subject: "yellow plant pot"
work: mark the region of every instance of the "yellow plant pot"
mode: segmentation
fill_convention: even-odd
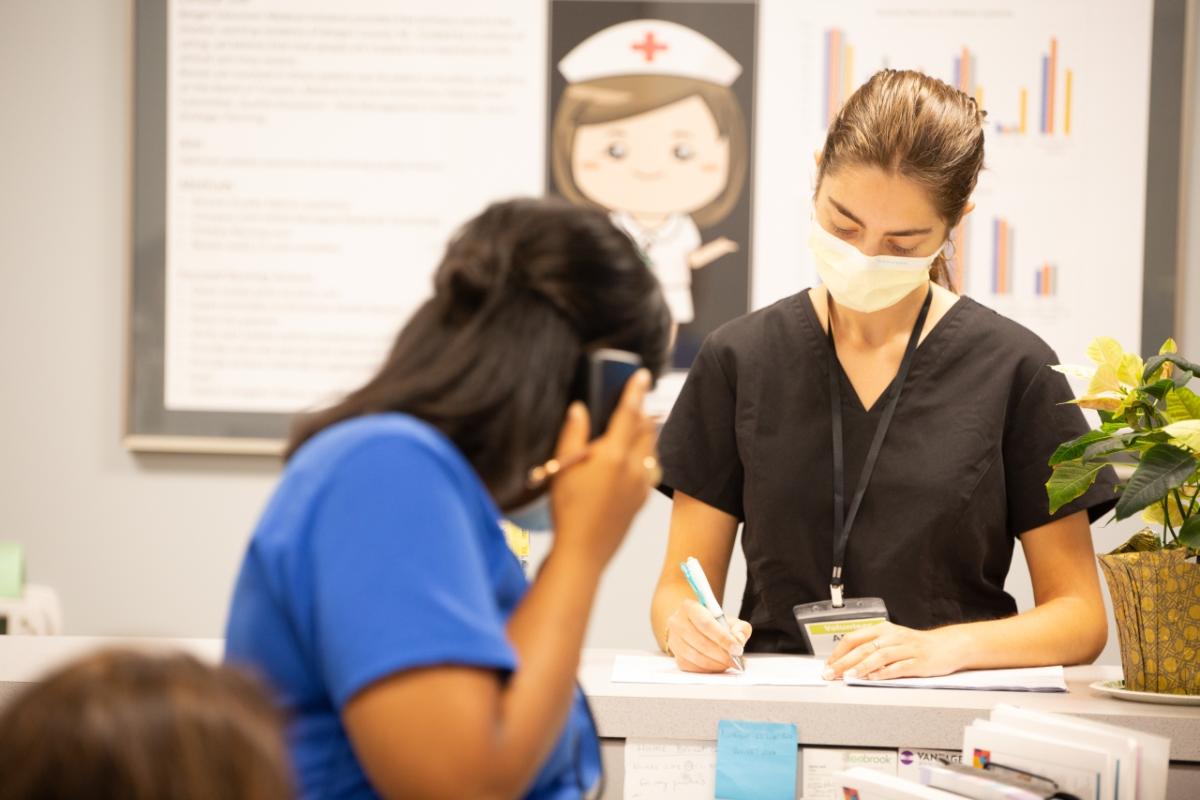
[[[1186,551],[1179,549],[1160,551],[1102,555],[1099,559],[1109,587],[1119,636],[1125,687],[1130,690],[1171,694],[1200,694],[1200,565],[1186,561]]]

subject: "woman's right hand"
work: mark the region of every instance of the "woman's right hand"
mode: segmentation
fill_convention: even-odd
[[[682,671],[718,673],[735,666],[733,655],[742,656],[744,645],[753,631],[749,623],[739,619],[730,620],[730,632],[719,624],[709,611],[693,599],[689,598],[667,619],[666,646]]]
[[[643,411],[643,402],[650,385],[650,373],[640,370],[628,381],[604,435],[589,443],[589,420],[585,406],[578,402],[571,405],[560,434],[556,457],[561,462],[567,462],[586,450],[587,458],[579,464],[563,470],[552,480],[551,499],[555,533],[554,550],[579,554],[597,567],[606,565],[622,541],[633,518],[644,503],[656,480],[656,427]]]

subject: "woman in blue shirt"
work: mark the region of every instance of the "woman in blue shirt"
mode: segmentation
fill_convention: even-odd
[[[309,798],[436,797],[580,797],[597,788],[600,769],[597,735],[574,677],[599,577],[655,481],[655,431],[640,407],[652,376],[666,364],[671,322],[658,285],[632,243],[601,213],[556,202],[524,200],[493,205],[465,226],[451,241],[435,276],[434,294],[404,327],[379,374],[338,404],[300,422],[290,443],[286,470],[252,537],[235,589],[227,630],[227,659],[256,666],[269,679],[290,716],[289,743],[302,795]],[[555,546],[530,586],[498,526],[502,514],[540,499],[525,481],[530,468],[554,457],[567,464],[587,456],[555,477],[547,496],[555,524]],[[578,400],[580,365],[596,347],[618,348],[638,353],[647,367],[632,379],[605,435],[589,442],[588,415]]]

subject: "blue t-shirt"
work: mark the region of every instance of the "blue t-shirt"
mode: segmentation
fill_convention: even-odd
[[[472,467],[439,431],[413,417],[391,413],[361,417],[334,425],[312,438],[292,457],[251,541],[238,577],[227,626],[226,659],[255,667],[269,680],[289,717],[288,741],[303,798],[372,798],[377,797],[354,754],[340,715],[349,699],[373,682],[404,670],[441,664],[468,665],[508,674],[518,668],[515,652],[506,637],[505,625],[529,586],[499,527],[500,514]],[[577,691],[564,731],[528,793],[534,798],[574,798],[595,784],[600,773],[598,740],[583,694]]]

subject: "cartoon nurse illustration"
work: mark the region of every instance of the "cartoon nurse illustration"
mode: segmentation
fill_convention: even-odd
[[[552,134],[552,170],[557,190],[571,202],[602,207],[637,243],[660,280],[676,323],[694,320],[691,272],[738,250],[739,244],[723,236],[704,244],[700,231],[721,222],[737,204],[746,176],[748,159],[746,122],[731,87],[743,69],[724,49],[689,27],[663,20],[640,19],[607,27],[576,46],[557,65],[568,84],[559,103]]]

